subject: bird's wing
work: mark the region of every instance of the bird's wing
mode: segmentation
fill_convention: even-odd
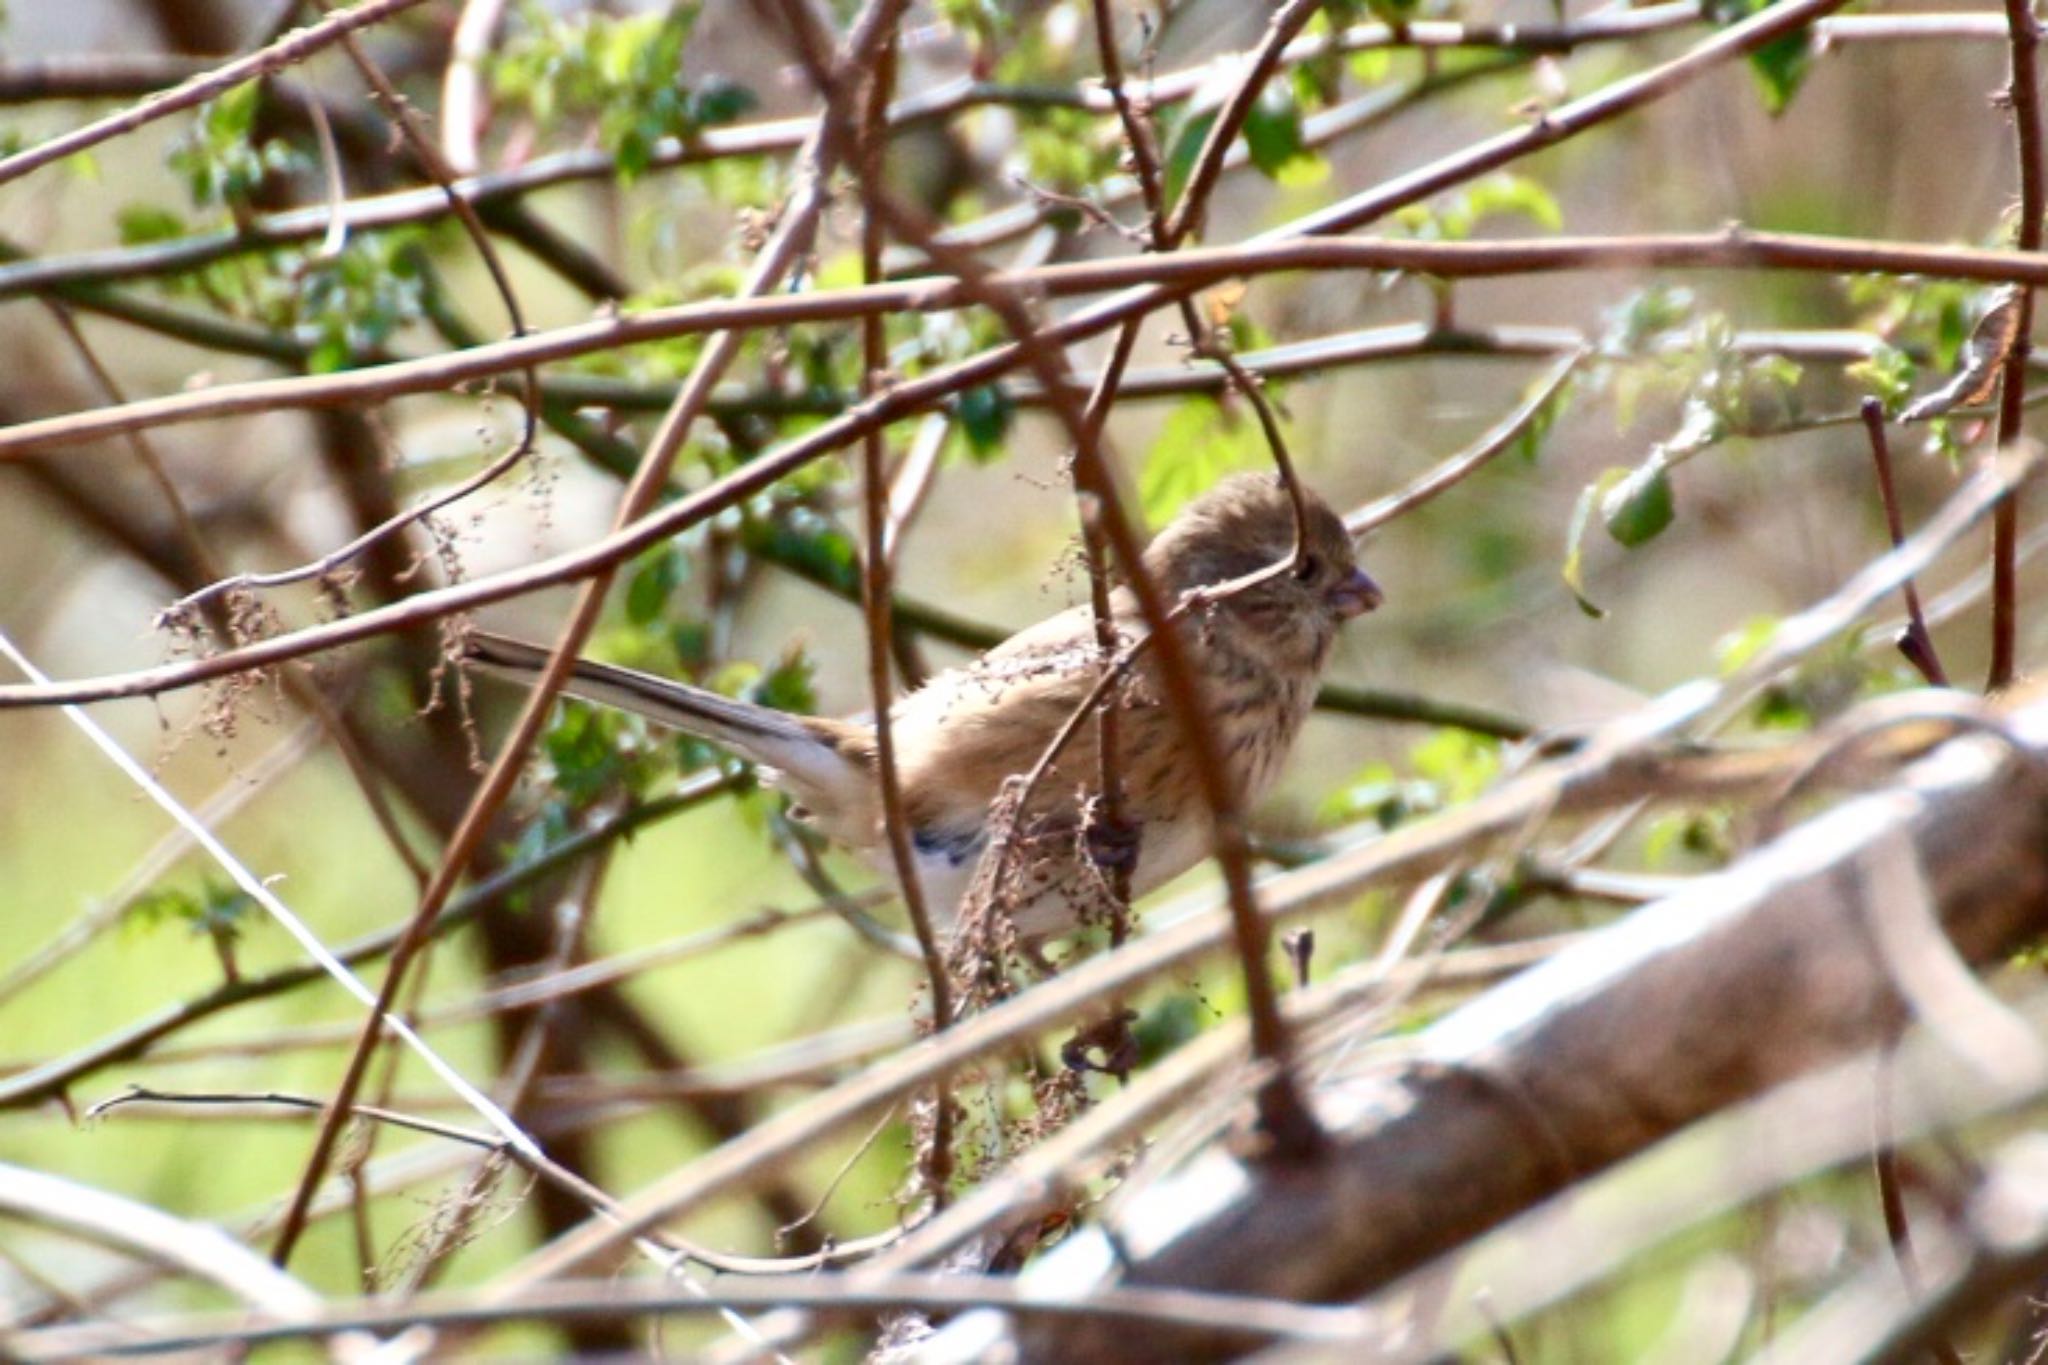
[[[971,664],[937,676],[893,710],[906,792],[912,800],[911,819],[921,827],[948,828],[985,820],[1007,779],[1031,772],[1053,739],[1086,701],[1099,676],[1101,661],[1088,608],[1078,607],[1060,613],[1018,633]],[[1031,810],[1042,815],[1053,808],[1074,805],[1075,787],[1097,768],[1095,725],[1083,724],[1032,796]]]

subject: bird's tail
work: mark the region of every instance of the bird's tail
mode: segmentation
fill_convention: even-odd
[[[853,802],[865,794],[864,763],[857,727],[794,715],[637,670],[578,659],[564,690],[583,700],[622,709],[718,743],[759,764],[775,769],[807,804]],[[466,660],[496,675],[531,684],[546,666],[550,652],[531,643],[473,630],[467,635]]]

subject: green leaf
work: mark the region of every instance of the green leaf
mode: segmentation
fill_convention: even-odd
[[[137,896],[123,912],[124,926],[132,930],[152,929],[171,921],[195,921],[201,913],[201,903],[195,894],[182,888],[159,887]]]
[[[1437,730],[1410,751],[1410,760],[1416,771],[1439,788],[1452,805],[1474,800],[1498,775],[1501,769],[1500,744],[1498,739],[1448,727]]]
[[[118,211],[117,220],[121,243],[125,245],[139,245],[178,238],[188,234],[187,225],[180,215],[159,206],[147,204],[131,204]]]
[[[1162,192],[1164,200],[1169,206],[1177,206],[1188,179],[1192,173],[1197,156],[1218,116],[1219,110],[1211,109],[1191,116],[1182,122],[1175,131],[1164,168]]]
[[[1394,221],[1404,231],[1421,240],[1457,241],[1468,238],[1479,223],[1489,218],[1521,217],[1550,232],[1563,228],[1562,213],[1554,197],[1541,184],[1522,176],[1499,174],[1427,204],[1409,205],[1395,212]]]
[[[1408,761],[1416,776],[1404,779],[1387,763],[1371,763],[1324,802],[1319,814],[1324,823],[1338,824],[1370,819],[1389,831],[1412,818],[1475,799],[1499,774],[1501,766],[1499,741],[1449,728],[1436,730],[1409,751]]]
[[[1029,119],[1018,135],[1028,177],[1034,184],[1072,194],[1087,191],[1103,177],[1114,172],[1122,144],[1120,139],[1105,138],[1100,121],[1086,111],[1062,108],[1027,111]],[[1169,135],[1166,122],[1162,122],[1162,137]]]
[[[638,791],[653,772],[644,723],[619,711],[575,701],[563,701],[551,728],[543,734],[542,749],[550,765],[552,784],[573,807],[584,808],[601,796],[621,790]]]
[[[1747,374],[1753,380],[1761,382],[1767,387],[1782,391],[1794,388],[1803,376],[1803,367],[1789,357],[1774,353],[1767,353],[1755,357],[1748,367]]]
[[[815,666],[807,655],[797,650],[788,655],[773,668],[762,673],[746,687],[744,694],[746,699],[774,709],[801,714],[814,714],[819,706],[814,684]]]
[[[537,5],[524,6],[525,31],[512,34],[493,58],[490,69],[496,92],[505,104],[525,107],[544,126],[564,115],[596,122],[600,143],[612,154],[622,180],[632,181],[646,172],[663,137],[686,137],[701,128],[730,121],[753,105],[751,91],[716,74],[688,87],[680,79],[682,60],[701,6],[693,1],[624,17],[601,14],[556,18]],[[727,168],[708,163],[697,172],[716,183]]]
[[[648,552],[629,581],[625,602],[626,619],[635,626],[647,626],[660,618],[673,591],[687,577],[687,565],[678,549],[671,545],[662,545]]]
[[[1291,161],[1309,156],[1303,142],[1301,111],[1289,86],[1277,81],[1268,84],[1246,115],[1243,130],[1250,158],[1255,167],[1269,177],[1276,177]]]
[[[1310,189],[1322,184],[1329,178],[1331,168],[1324,156],[1305,150],[1303,154],[1288,161],[1273,176],[1273,182],[1283,189],[1296,191]]]
[[[248,894],[230,882],[208,876],[197,892],[175,887],[158,887],[132,900],[124,913],[124,922],[129,928],[150,929],[171,922],[184,922],[194,935],[211,937],[218,942],[231,943],[239,939],[256,904]]]
[[[1393,54],[1389,48],[1368,48],[1349,56],[1348,65],[1353,79],[1363,86],[1369,87],[1381,84],[1391,75],[1393,66]]]
[[[1654,285],[1633,295],[1605,315],[1606,323],[1601,342],[1601,352],[1610,355],[1629,357],[1642,355],[1652,340],[1691,319],[1695,310],[1695,297],[1689,289],[1665,285]]]
[[[1554,196],[1541,184],[1524,176],[1504,174],[1486,178],[1473,185],[1464,195],[1468,216],[1475,221],[1486,217],[1520,216],[1548,231],[1561,231],[1563,226],[1562,212]]]
[[[1200,1034],[1202,1026],[1204,1003],[1195,996],[1188,994],[1176,994],[1167,997],[1147,1009],[1132,1027],[1131,1035],[1138,1048],[1140,1066],[1148,1066]]]
[[[633,184],[651,168],[656,138],[636,122],[612,132],[606,139],[612,148],[618,174],[622,183]]]
[[[711,664],[713,651],[713,634],[709,623],[699,620],[684,619],[673,622],[668,629],[667,641],[682,669],[689,674],[699,674]]]
[[[1585,594],[1583,578],[1583,541],[1600,494],[1600,485],[1596,482],[1583,489],[1577,501],[1568,527],[1566,551],[1561,568],[1561,575],[1581,611],[1594,619],[1604,618],[1608,614]]]
[[[1810,27],[1803,27],[1766,43],[1749,54],[1747,62],[1766,109],[1773,116],[1780,114],[1788,107],[1811,66],[1814,48]],[[1705,12],[1710,20],[1725,27],[1746,19],[1769,7],[1773,0],[1709,0]]]
[[[327,374],[336,373],[351,367],[352,356],[345,336],[323,335],[307,353],[306,368],[310,374]]]
[[[257,81],[245,81],[222,94],[209,106],[205,121],[209,140],[218,148],[247,139],[252,131],[260,102],[261,86]]]
[[[1672,492],[1668,475],[1662,461],[1653,461],[1633,470],[1609,470],[1595,486],[1601,488],[1599,511],[1606,530],[1615,541],[1625,547],[1635,548],[1654,538],[1670,525],[1674,516]]]
[[[1731,675],[1757,655],[1772,639],[1779,627],[1779,617],[1764,615],[1749,618],[1736,628],[1716,641],[1713,650],[1718,668],[1723,677]]]
[[[1774,116],[1782,114],[1792,101],[1812,64],[1813,48],[1810,32],[1802,29],[1764,44],[1749,55],[1748,63],[1767,112]]]
[[[713,75],[705,78],[685,99],[683,108],[686,119],[694,128],[708,128],[735,121],[758,105],[758,101],[751,88],[723,76]]]
[[[1000,454],[1014,415],[1014,403],[999,385],[989,384],[970,389],[960,395],[955,406],[955,414],[965,438],[968,455],[977,463],[986,463]]]
[[[1275,337],[1249,313],[1238,307],[1232,306],[1227,324],[1232,351],[1238,354],[1270,348],[1275,345]]]
[[[1404,780],[1385,761],[1366,764],[1346,785],[1329,795],[1318,811],[1320,822],[1330,825],[1345,824],[1369,818],[1390,830],[1414,813],[1432,811],[1438,806],[1437,793],[1425,783]]]
[[[1938,296],[1934,304],[1935,358],[1936,367],[1946,372],[1957,367],[1974,329],[1974,322],[1968,296],[1960,286],[1952,285],[1950,290]]]
[[[1672,864],[1680,853],[1715,863],[1725,862],[1734,856],[1736,849],[1731,813],[1725,808],[1710,808],[1705,810],[1674,812],[1656,817],[1645,826],[1643,857],[1647,865],[1655,869]]]
[[[1524,424],[1516,440],[1516,452],[1528,464],[1535,464],[1540,455],[1543,445],[1570,401],[1573,383],[1569,378],[1559,383]],[[1539,379],[1534,383],[1545,383],[1546,379]]]
[[[1256,423],[1225,409],[1210,396],[1196,395],[1181,402],[1167,418],[1146,459],[1139,481],[1140,501],[1148,522],[1155,527],[1163,525],[1186,503],[1229,473],[1257,467],[1266,456],[1262,435]]]
[[[961,31],[976,49],[985,48],[1009,33],[1015,27],[1015,20],[1004,0],[936,0],[933,11],[946,24]]]
[[[1909,355],[1894,347],[1882,344],[1864,360],[1845,367],[1845,375],[1866,392],[1880,400],[1888,416],[1896,416],[1911,393],[1917,374],[1917,367]]]

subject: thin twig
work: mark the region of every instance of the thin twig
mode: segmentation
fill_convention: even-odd
[[[296,64],[363,27],[376,24],[419,4],[422,0],[365,0],[360,4],[294,32],[253,53],[225,63],[131,107],[0,159],[0,186],[38,169],[211,99],[248,80],[275,73]]]
[[[1119,767],[1122,752],[1120,708],[1110,699],[1109,687],[1119,672],[1115,659],[1122,647],[1112,608],[1109,551],[1100,500],[1087,487],[1088,468],[1076,448],[1069,466],[1077,502],[1102,701],[1088,705],[1096,726],[1098,809],[1088,816],[1108,831],[1126,828],[1125,795]],[[1152,130],[1128,93],[1108,0],[1093,0],[1093,25],[1103,84],[1118,117],[1146,211],[1149,239],[1156,248],[1162,240],[1163,186]],[[1125,323],[1097,380],[1079,423],[1081,441],[1093,447],[1102,440],[1109,412],[1136,344],[1141,318]],[[1120,945],[1129,935],[1134,855],[1115,862],[1107,871],[1111,897],[1109,933],[1112,947]],[[1028,809],[1031,788],[1056,756],[1049,748],[1017,799],[1019,812]],[[1000,887],[1005,871],[998,867],[991,882]],[[1107,1004],[1112,1018],[1122,1010],[1119,1002]],[[1008,845],[1000,856],[1011,856]]]
[[[1901,1179],[1893,1116],[1894,1049],[1880,1049],[1874,1060],[1875,1073],[1872,1100],[1872,1161],[1888,1242],[1908,1299],[1918,1299],[1925,1293],[1925,1284],[1914,1249]],[[1938,1337],[1929,1352],[1943,1365],[1962,1365],[1962,1358],[1951,1343]]]
[[[1403,488],[1351,512],[1344,518],[1347,531],[1358,538],[1434,499],[1484,467],[1502,453],[1513,448],[1526,429],[1555,402],[1590,351],[1582,347],[1569,353],[1537,381],[1520,404],[1467,448],[1439,464]]]
[[[78,707],[66,708],[67,717],[154,803],[189,831],[195,842],[216,862],[240,890],[258,904],[300,945],[325,974],[361,1003],[371,1006],[432,1072],[459,1095],[513,1147],[542,1160],[538,1145],[504,1112],[402,1022],[383,1018],[389,1003],[381,1003],[352,971],[331,952],[293,911],[187,809],[102,728]],[[40,677],[38,670],[4,633],[0,633],[0,653],[29,676]]]
[[[1896,548],[1904,539],[1903,519],[1897,495],[1885,425],[1884,405],[1878,398],[1867,398],[1859,410],[1869,436],[1882,505],[1892,546]],[[1931,686],[1947,686],[1947,679],[1930,636],[1916,583],[1910,578],[1901,586],[1909,624],[1897,641],[1897,648]]]
[[[385,519],[337,549],[291,569],[268,573],[245,573],[219,579],[183,597],[166,612],[172,614],[203,606],[233,593],[287,585],[309,579],[328,577],[381,541],[488,486],[531,454],[538,431],[541,396],[536,369],[529,365],[522,370],[523,426],[518,442],[465,480]],[[395,127],[442,191],[477,252],[507,312],[514,339],[528,335],[524,314],[508,273],[475,210],[452,188],[456,173],[429,139],[414,126],[412,115],[400,94],[350,34],[340,38],[344,51],[383,104]],[[343,219],[337,214],[332,223],[339,229]]]
[[[1236,1296],[1219,1296],[1157,1288],[1110,1288],[1072,1299],[1027,1295],[1011,1280],[936,1275],[897,1276],[856,1286],[842,1276],[764,1280],[726,1279],[710,1290],[680,1291],[661,1282],[603,1280],[544,1286],[510,1301],[487,1301],[473,1291],[423,1295],[398,1302],[374,1299],[336,1303],[305,1319],[251,1323],[248,1314],[194,1316],[108,1328],[92,1326],[13,1334],[5,1344],[23,1360],[50,1360],[61,1355],[208,1350],[351,1331],[395,1333],[412,1326],[473,1326],[525,1320],[557,1322],[654,1314],[686,1314],[795,1305],[863,1322],[904,1307],[954,1312],[996,1306],[1007,1312],[1174,1326],[1227,1333],[1248,1343],[1277,1340],[1335,1341],[1348,1339],[1364,1329],[1355,1310]]]
[[[601,1189],[559,1163],[493,1135],[380,1106],[358,1104],[344,1116],[439,1138],[505,1157],[579,1201],[600,1216],[615,1210],[618,1203]],[[176,1092],[131,1085],[126,1091],[92,1105],[86,1117],[96,1119],[134,1104],[157,1104],[173,1106],[273,1106],[324,1115],[333,1109],[329,1101],[283,1092]],[[664,1250],[719,1270],[736,1270],[736,1264],[717,1252],[670,1238],[650,1235],[648,1239]]]
[[[1393,271],[1471,279],[1592,270],[1750,269],[1832,273],[1913,274],[1932,278],[2040,285],[2048,282],[2048,260],[2014,251],[1763,232],[1733,226],[1708,233],[1453,242],[1324,237],[1257,239],[1241,244],[990,272],[990,284],[1027,297],[1062,298],[1124,290],[1048,325],[1048,336],[1062,345],[1102,332],[1203,287],[1233,278],[1302,271]],[[116,435],[146,427],[287,409],[356,406],[414,394],[440,392],[533,366],[649,342],[737,329],[773,329],[805,322],[850,322],[872,314],[946,312],[977,304],[974,290],[955,279],[926,277],[829,290],[694,303],[607,317],[454,352],[314,376],[241,382],[59,417],[27,421],[0,429],[0,459]],[[922,409],[1027,363],[1021,351],[998,348],[896,386],[889,416]],[[868,416],[858,409],[841,417],[865,430]],[[1351,225],[1348,218],[1316,227],[1327,233]],[[833,432],[843,442],[860,432]]]
[[[2014,118],[2020,182],[2019,221],[2015,244],[2020,253],[2039,253],[2043,240],[2043,215],[2048,209],[2048,185],[2044,185],[2043,136],[2038,64],[2041,25],[2030,0],[2003,0],[2010,34],[2011,78],[2006,92]],[[1996,511],[1993,528],[1992,656],[1986,690],[1999,691],[2011,684],[2017,670],[2018,590],[2016,555],[2018,540],[2017,494]],[[2002,368],[1997,438],[2000,448],[2009,448],[2022,438],[2024,415],[2024,378],[2032,347],[2033,289],[2022,287],[2017,300],[2013,339]]]
[[[1284,48],[1322,7],[1324,0],[1286,0],[1269,21],[1267,31],[1250,64],[1208,131],[1179,198],[1161,230],[1161,249],[1171,250],[1201,229],[1212,189],[1222,170],[1225,156],[1282,61]]]
[[[881,801],[884,837],[922,958],[935,1032],[948,1028],[956,1017],[953,991],[940,935],[924,890],[903,795],[892,711],[895,693],[891,671],[893,625],[888,538],[888,488],[885,432],[876,428],[862,437],[861,496],[865,550],[863,579],[869,689],[873,708],[876,781]],[[888,36],[868,74],[865,105],[852,151],[863,184],[880,185],[885,177],[885,116],[895,81],[897,33],[901,4],[885,5]],[[952,1099],[942,1082],[932,1097],[932,1124],[921,1159],[927,1197],[936,1208],[949,1201],[953,1166]],[[869,397],[887,382],[888,356],[882,316],[874,314],[862,321],[862,393]],[[863,282],[879,280],[884,241],[882,226],[870,201],[862,216],[860,250]],[[829,103],[834,92],[820,90]]]
[[[257,216],[234,230],[193,235],[165,242],[79,253],[41,264],[29,275],[0,268],[0,296],[62,282],[96,282],[190,269],[232,255],[321,236],[328,226],[324,212],[307,208]],[[1340,41],[1346,51],[1380,46],[1504,48],[1512,53],[1562,52],[1595,43],[1636,40],[1698,21],[1698,7],[1682,0],[1631,11],[1597,13],[1561,26],[1411,23],[1399,35],[1380,25],[1355,26]],[[1017,87],[962,77],[898,101],[890,112],[891,131],[920,127],[985,105],[1113,110],[1106,94],[1086,87]],[[811,131],[808,118],[788,118],[705,129],[687,139],[663,139],[650,150],[650,167],[699,165],[721,160],[797,151]],[[619,168],[613,155],[593,148],[537,158],[515,168],[464,177],[456,184],[463,197],[484,210],[571,181],[616,178]],[[432,222],[450,211],[447,201],[436,190],[411,189],[353,200],[346,209],[351,232]],[[1228,57],[1157,76],[1148,81],[1139,97],[1154,107],[1188,100],[1215,76]],[[22,87],[31,91],[53,82],[92,79],[61,65],[49,70],[39,64],[0,64],[0,100],[10,90],[7,76],[19,68]],[[1853,24],[1916,18],[1935,22],[1921,37],[1984,36],[1960,21],[1970,16],[1886,16],[1824,31],[1845,42],[1858,36]],[[1318,146],[1333,128],[1350,131],[1355,119],[1327,119],[1325,111],[1304,128],[1305,144]],[[1296,41],[1286,54],[1290,66],[1328,51],[1328,43],[1317,40]],[[1233,148],[1226,165],[1243,165],[1242,148]],[[990,226],[955,231],[967,238]],[[1377,95],[1367,96],[1365,107],[1384,103]]]

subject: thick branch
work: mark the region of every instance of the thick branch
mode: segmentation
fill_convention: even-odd
[[[1337,1083],[1320,1096],[1325,1119],[1338,1125],[1330,1158],[1307,1178],[1214,1155],[1143,1191],[1116,1223],[1127,1283],[1320,1301],[1356,1297],[1693,1122],[1802,1073],[1884,1044],[1914,1014],[1939,1029],[1943,1010],[1963,1007],[1927,988],[1938,962],[1899,952],[1902,917],[1933,915],[1967,962],[1992,963],[2048,925],[2048,703],[2012,715],[2010,743],[1979,735],[1946,745],[1892,787],[1836,808],[1720,874],[1639,912],[1448,1017],[1417,1039],[1414,1059],[1397,1072]],[[1087,1359],[1108,1341],[1086,1324],[1030,1324],[1021,1337],[1027,1359]],[[1216,1339],[1165,1331],[1116,1343],[1122,1359],[1188,1359],[1213,1354]],[[1197,1187],[1233,1190],[1229,1203],[1194,1221],[1185,1215]],[[1902,849],[1924,878],[1928,897],[1917,905],[1892,869]],[[1048,1277],[1101,1250],[1084,1243],[1046,1263]]]

